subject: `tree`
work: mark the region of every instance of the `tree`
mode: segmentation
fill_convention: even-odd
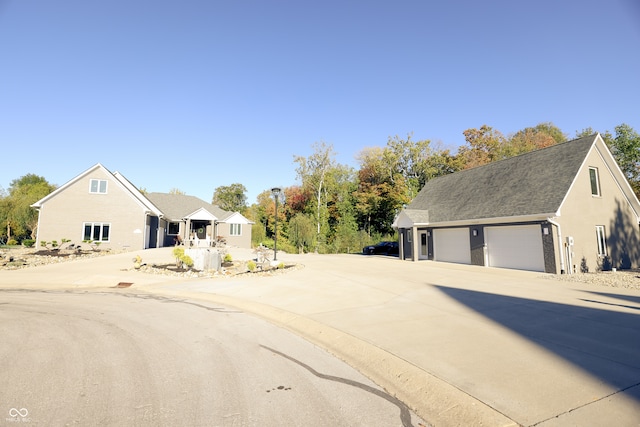
[[[358,156],[360,167],[358,174],[358,186],[354,194],[356,210],[359,222],[369,235],[376,233],[386,234],[392,232],[391,226],[397,212],[411,200],[409,187],[402,173],[398,172],[389,161],[393,162],[394,155],[389,155],[389,151],[378,147],[364,149]]]
[[[506,139],[501,133],[486,125],[482,125],[480,129],[472,128],[468,129],[463,132],[467,145],[461,146],[458,150],[458,156],[460,159],[462,168],[467,169],[483,165],[502,158],[502,149],[505,145]]]
[[[408,134],[406,139],[402,139],[397,136],[388,138],[387,146],[384,153],[385,162],[390,169],[389,176],[392,182],[399,174],[407,185],[408,197],[412,199],[425,184],[428,178],[428,173],[429,165],[428,160],[432,153],[429,140],[412,141],[412,134]]]
[[[213,195],[212,204],[218,205],[221,208],[228,211],[244,213],[247,208],[246,202],[247,200],[245,186],[239,183],[235,183],[228,186],[221,186],[216,188]]]
[[[177,188],[172,188],[171,190],[170,188],[169,194],[176,195],[185,195],[187,194],[183,191]]]
[[[315,229],[314,219],[307,215],[302,213],[298,213],[289,221],[288,230],[288,239],[291,245],[298,248],[299,254],[315,246],[315,238],[316,234]]]
[[[600,133],[600,134],[607,146],[611,149],[614,140],[614,136],[608,131],[602,132],[598,132],[594,130],[590,126],[580,131],[577,131],[575,138],[580,138],[592,135],[596,133]]]
[[[517,132],[509,138],[503,149],[502,156],[504,158],[510,157],[543,148],[548,147],[567,140],[567,136],[557,127],[550,122],[546,122],[538,124],[534,127],[528,127]]]
[[[316,243],[316,251],[318,250],[318,246],[325,236],[321,236],[321,225],[327,221],[326,214],[326,182],[329,170],[335,165],[335,153],[332,145],[324,142],[317,142],[312,145],[313,153],[308,157],[298,156],[294,156],[294,162],[298,164],[298,168],[296,170],[298,178],[301,180],[303,188],[309,189],[314,195],[317,240]]]
[[[618,164],[628,180],[636,195],[640,195],[640,135],[630,126],[624,123],[615,127],[615,134],[611,146],[611,150]]]
[[[31,205],[55,190],[55,186],[47,182],[45,178],[34,174],[28,174],[20,178],[13,180],[10,184],[8,196],[2,200],[2,205],[0,212],[1,217],[4,221],[3,227],[6,231],[7,239],[11,239],[12,236],[21,237],[28,237],[35,238],[38,220],[38,213]]]

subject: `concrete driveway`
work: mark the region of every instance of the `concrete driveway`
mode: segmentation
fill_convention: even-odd
[[[211,300],[248,311],[296,332],[345,360],[412,407],[422,418],[435,425],[520,425],[535,426],[597,425],[640,426],[640,292],[553,280],[538,273],[430,262],[403,262],[388,257],[349,255],[278,255],[280,261],[302,263],[305,268],[270,277],[250,277],[230,279],[180,279],[149,275],[131,270],[131,253],[13,272],[0,272],[0,286],[109,286],[127,280],[143,291]],[[170,249],[143,251],[143,260],[170,257]],[[237,252],[233,258],[251,257],[250,252]]]

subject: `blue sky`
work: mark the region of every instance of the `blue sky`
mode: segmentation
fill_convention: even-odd
[[[123,174],[137,186],[164,193],[175,187],[210,202],[215,187],[239,182],[246,186],[250,205],[259,193],[272,187],[297,184],[293,155],[309,156],[313,142],[333,143],[338,162],[357,167],[355,157],[364,147],[385,146],[389,136],[413,134],[414,140],[428,139],[454,151],[464,143],[463,130],[486,124],[506,134],[550,120],[570,136],[588,126],[603,132],[625,122],[640,132],[640,4],[632,0],[453,1],[291,0],[108,0],[0,0],[0,144],[2,151],[0,186],[6,190],[12,180],[33,172],[60,186],[96,163]]]

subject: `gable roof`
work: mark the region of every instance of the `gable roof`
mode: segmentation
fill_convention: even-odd
[[[203,209],[210,213],[219,221],[224,222],[228,218],[233,215],[233,212],[226,211],[215,205],[210,204],[194,196],[180,194],[158,193],[147,193],[146,196],[150,201],[162,211],[167,220],[180,221],[190,216]]]
[[[485,165],[429,180],[404,212],[407,217],[432,223],[464,221],[497,218],[543,216],[556,216],[564,200],[587,156],[598,139],[604,145],[599,134],[595,134]]]
[[[157,208],[143,196],[141,192],[123,176],[117,172],[113,173],[101,164],[98,163],[73,178],[46,196],[31,205],[33,207],[37,209],[41,207],[43,203],[59,194],[72,185],[81,180],[95,171],[100,170],[108,176],[113,178],[115,184],[119,186],[124,192],[129,194],[142,208],[157,215],[161,214]]]

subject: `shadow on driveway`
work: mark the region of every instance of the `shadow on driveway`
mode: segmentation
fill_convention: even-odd
[[[603,293],[595,293],[594,300],[582,300],[602,305],[602,308],[590,308],[508,296],[441,286],[435,286],[442,292],[459,302],[562,358],[603,381],[620,391],[624,391],[640,385],[640,298],[631,296]],[[638,306],[615,304],[605,300],[598,301],[598,296],[629,301],[639,304]],[[612,306],[636,310],[637,312],[627,313],[620,311],[612,311]],[[636,400],[640,400],[640,392],[636,391],[628,394]]]

